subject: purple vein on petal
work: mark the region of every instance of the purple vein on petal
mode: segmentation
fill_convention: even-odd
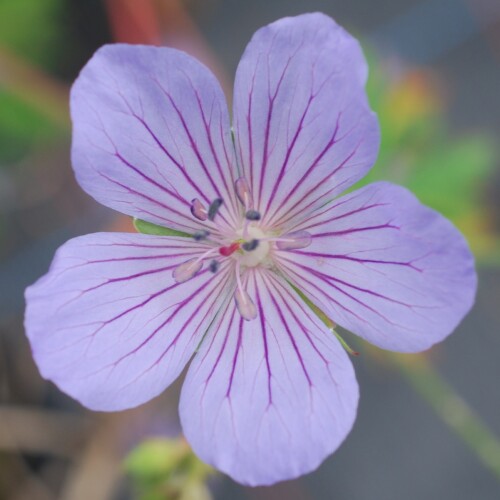
[[[138,375],[137,377],[127,384],[128,385],[133,383],[143,376],[160,363],[170,350],[184,333],[186,329],[190,324],[198,316],[198,309],[195,309],[189,317],[183,324],[179,331],[172,341],[168,345],[158,358],[154,361],[152,365]],[[227,286],[230,279],[229,275],[226,274],[225,281],[214,286],[207,295],[204,300],[204,302],[209,300],[214,293],[217,292],[216,296],[212,300],[214,305],[223,293]],[[190,339],[191,341],[198,334],[198,330],[202,324],[204,324],[210,314],[214,314],[213,308],[208,308],[204,316],[199,318],[198,325],[192,328],[192,332]]]
[[[128,186],[112,178],[100,171],[96,171],[96,173],[110,182],[120,187],[128,192],[132,193],[150,202],[176,214],[184,218],[185,218],[191,222],[192,220],[190,219],[184,214],[163,203],[156,199],[151,197]],[[157,216],[164,220],[169,224],[180,225],[192,229],[193,226],[185,226],[177,221],[173,221],[162,216]],[[141,208],[141,212],[147,212]]]
[[[233,210],[232,216],[234,222],[234,215],[238,213],[238,209],[234,194],[233,186],[235,181],[232,166],[232,162],[228,156],[226,140],[222,132],[222,125],[223,121],[221,116],[220,122],[221,140],[225,156],[227,169],[228,170],[227,174],[223,172],[221,162],[215,148],[210,127],[211,123],[207,119],[202,104],[200,96],[189,75],[184,72],[186,78],[190,83],[193,93],[195,94],[198,106],[212,155],[221,179],[225,188],[227,196],[231,201]],[[212,101],[212,108],[214,104]]]
[[[259,185],[257,206],[260,206],[262,199],[262,192],[264,183],[264,179],[266,175],[267,164],[269,159],[269,151],[268,153],[270,130],[274,105],[286,73],[289,67],[291,61],[295,56],[300,48],[299,46],[294,54],[289,57],[280,76],[273,96],[270,95],[270,84],[268,81],[268,110],[265,129],[264,130],[264,144],[262,160],[262,164],[260,170],[260,180]],[[269,79],[270,72],[268,67],[267,74]],[[268,66],[269,66],[269,55],[267,59]]]
[[[284,327],[288,337],[293,347],[295,353],[310,387],[314,385],[313,384],[310,375],[304,363],[304,361],[299,349],[298,349],[296,340],[295,339],[283,314],[283,312],[281,308],[277,302],[275,297],[271,293],[270,295],[271,299],[276,311],[277,311],[281,321]]]
[[[316,345],[312,339],[310,334],[307,329],[303,325],[295,313],[291,303],[295,304],[306,316],[311,317],[311,311],[307,309],[304,303],[299,300],[297,294],[293,292],[276,278],[272,276],[273,285],[276,292],[279,296],[291,315],[294,319],[297,325],[301,325],[301,330],[318,356],[326,365],[330,364],[319,348]],[[287,298],[285,298],[283,294],[287,294]]]
[[[337,284],[331,282],[336,280],[321,273],[316,272],[310,268],[305,268],[299,265],[301,269],[306,270],[309,274],[317,277],[342,295],[386,322],[388,324],[409,332],[414,332],[412,328],[405,326],[393,321],[388,317],[364,301],[347,292]],[[289,261],[287,270],[295,275],[299,280],[299,289],[301,280],[312,286],[317,290],[329,301],[333,302],[349,313],[353,315],[359,319],[363,319],[358,315],[338,301],[333,299],[333,297],[315,284],[305,278],[304,275],[298,273],[290,267],[293,262]],[[379,296],[379,297],[395,304],[402,305],[411,309],[422,306],[413,306],[409,304],[401,303],[396,300],[387,297]],[[354,286],[347,284],[348,286],[368,295],[373,295],[377,296],[377,294],[368,290],[361,290]],[[364,318],[362,322],[368,322]],[[345,281],[343,284],[346,285]]]
[[[179,108],[175,101],[168,91],[157,80],[153,79],[163,93],[167,98],[174,109],[182,125],[184,131],[188,139],[192,149],[209,182],[219,198],[223,198],[219,189],[213,178],[209,172],[206,164],[193,137]],[[197,186],[197,190],[207,203],[211,201],[201,191]],[[186,178],[194,186],[193,182],[186,173],[184,169],[182,169]],[[223,214],[221,214],[221,218],[227,223],[229,223]]]
[[[207,288],[209,284],[213,285],[204,298],[206,301],[214,291],[218,289],[219,283],[209,280],[207,280],[201,286],[192,293],[178,303],[176,309],[150,334],[135,347],[112,363],[100,368],[95,372],[89,375],[93,375],[111,367],[115,368],[120,363],[124,360],[135,354],[142,349],[157,335],[159,331],[163,329],[181,310],[187,306]],[[188,320],[188,324],[198,312],[198,307],[191,314]],[[128,314],[131,310],[128,310],[120,314],[121,318],[124,314]],[[179,339],[180,333],[174,338],[174,342]],[[176,284],[169,288],[175,288]],[[200,301],[200,307],[201,305],[202,301]],[[114,321],[117,318],[113,318]]]
[[[272,397],[272,386],[271,382],[272,376],[272,371],[269,358],[269,352],[267,334],[266,326],[265,321],[265,314],[255,277],[254,275],[254,281],[256,292],[256,296],[257,304],[259,312],[259,318],[261,329],[264,347],[264,352],[267,372],[267,376],[268,382],[267,381],[268,397],[268,405],[272,405],[273,400]]]

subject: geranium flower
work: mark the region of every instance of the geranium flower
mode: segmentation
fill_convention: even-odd
[[[337,323],[383,349],[408,352],[425,350],[451,333],[473,304],[476,282],[473,260],[464,239],[449,221],[419,203],[405,188],[379,182],[338,198],[373,166],[379,146],[379,126],[364,94],[367,66],[358,42],[326,16],[318,13],[283,19],[259,30],[248,45],[237,70],[234,93],[232,138],[229,115],[221,88],[212,74],[196,60],[174,49],[112,44],[99,49],[75,81],[70,98],[73,128],[72,162],[79,184],[100,203],[134,217],[187,233],[194,237],[99,233],[75,238],[59,248],[48,274],[27,290],[26,328],[41,374],[90,409],[112,411],[138,406],[156,396],[177,378],[194,354],[181,394],[180,415],[185,435],[199,457],[246,485],[269,484],[311,471],[339,446],[354,424],[359,392],[350,359],[338,340],[316,315],[317,309]]]

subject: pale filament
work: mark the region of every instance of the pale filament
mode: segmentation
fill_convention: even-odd
[[[253,302],[248,293],[244,290],[241,282],[240,271],[240,262],[238,261],[235,267],[236,271],[237,289],[235,293],[235,301],[237,308],[243,319],[248,321],[257,318],[257,310]]]

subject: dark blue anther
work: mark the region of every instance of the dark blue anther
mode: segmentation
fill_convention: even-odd
[[[213,221],[220,207],[223,203],[223,199],[217,198],[210,204],[208,211],[208,220]]]
[[[248,210],[245,215],[246,219],[252,221],[257,221],[261,219],[261,213],[256,210],[255,210],[251,209],[253,210]]]
[[[255,250],[258,246],[259,244],[259,240],[255,239],[253,239],[251,240],[246,242],[242,244],[241,243],[241,248],[247,252]]]
[[[200,231],[196,231],[193,235],[193,238],[197,241],[201,241],[206,239],[209,235],[210,234],[209,231],[205,230],[198,230]]]
[[[216,273],[218,271],[220,263],[216,260],[212,260],[209,265],[209,269],[212,273]]]

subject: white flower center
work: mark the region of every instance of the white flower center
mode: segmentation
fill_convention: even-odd
[[[268,256],[270,248],[270,243],[265,239],[266,237],[265,233],[258,227],[248,227],[244,239],[247,241],[258,240],[258,244],[256,248],[250,251],[244,251],[243,253],[237,252],[233,254],[235,258],[239,260],[242,266],[251,267],[255,267],[265,261]],[[243,228],[237,232],[237,239],[243,238]]]

